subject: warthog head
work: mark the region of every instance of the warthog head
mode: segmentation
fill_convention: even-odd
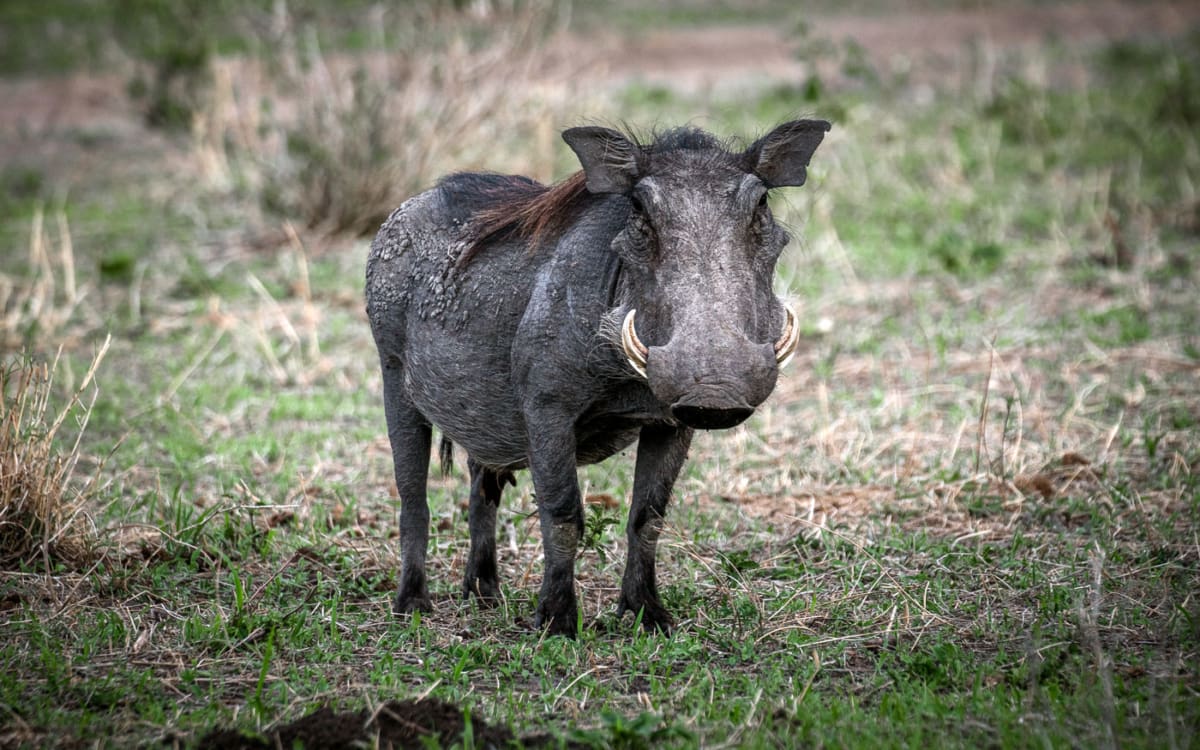
[[[775,296],[772,285],[776,263],[790,236],[774,221],[767,199],[769,189],[804,184],[809,160],[831,125],[825,121],[801,120],[783,124],[741,152],[731,151],[702,130],[672,131],[645,147],[615,131],[597,126],[568,129],[563,137],[580,158],[589,192],[620,194],[629,200],[628,220],[611,245],[622,261],[621,285],[613,314],[620,325],[620,344],[630,367],[647,381],[653,393],[683,425],[701,429],[725,429],[745,421],[773,390],[779,369],[792,357],[798,341],[798,322],[793,311]]]

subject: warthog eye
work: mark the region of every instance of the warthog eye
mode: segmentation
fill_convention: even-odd
[[[765,243],[769,237],[774,224],[769,210],[768,195],[765,191],[759,199],[751,221],[750,228],[751,233],[755,241],[760,244]]]
[[[641,200],[634,195],[630,195],[630,200],[632,208],[625,230],[619,234],[614,243],[614,249],[628,260],[636,264],[644,264],[650,261],[654,253],[655,243],[654,232]]]
[[[637,192],[630,194],[629,199],[631,204],[632,210],[629,220],[629,225],[637,237],[641,240],[640,244],[650,241],[653,230],[650,221],[644,202]]]

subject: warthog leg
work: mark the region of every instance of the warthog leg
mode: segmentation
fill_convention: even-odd
[[[632,502],[627,527],[628,554],[618,606],[618,615],[630,610],[636,616],[640,611],[642,626],[648,631],[669,632],[673,624],[672,615],[663,607],[657,591],[656,576],[656,548],[673,486],[687,455],[693,431],[684,427],[648,426],[642,428],[639,437]]]
[[[516,484],[512,472],[491,470],[469,459],[468,466],[471,478],[469,509],[470,551],[464,576],[463,589],[465,599],[474,594],[482,604],[494,605],[499,597],[499,587],[496,554],[496,514],[505,484]]]
[[[574,637],[577,631],[578,610],[574,584],[574,565],[578,547],[583,531],[583,510],[576,470],[576,444],[571,422],[558,415],[527,415],[527,424],[531,425],[530,446],[530,467],[538,505],[544,552],[544,573],[534,626],[547,629],[550,634]],[[538,433],[533,434],[532,425],[542,426]]]
[[[403,386],[403,371],[399,363],[384,363],[383,374],[385,411],[394,464],[395,480],[401,503],[400,518],[401,570],[400,583],[393,609],[397,614],[432,610],[432,604],[428,594],[425,565],[429,531],[429,508],[426,495],[426,486],[431,445],[431,426],[409,401]]]

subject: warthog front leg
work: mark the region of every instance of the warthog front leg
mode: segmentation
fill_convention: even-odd
[[[643,628],[668,632],[674,623],[671,615],[662,605],[656,586],[656,549],[665,513],[675,481],[688,453],[693,431],[683,427],[648,426],[640,430],[632,501],[627,528],[628,554],[618,606],[618,615],[631,610],[636,616],[640,611]]]
[[[583,509],[576,471],[575,439],[569,421],[550,419],[529,419],[529,425],[564,425],[565,429],[542,429],[541,434],[530,437],[530,468],[537,500],[543,542],[545,567],[534,626],[547,629],[550,634],[574,637],[577,631],[578,610],[574,584],[574,566],[578,545],[583,533]]]
[[[426,487],[431,444],[431,426],[410,402],[403,388],[403,371],[398,363],[385,363],[383,369],[384,402],[389,437],[393,455],[395,479],[401,503],[400,516],[401,572],[399,588],[394,604],[394,612],[398,614],[433,610],[428,592],[425,567],[429,526],[429,510],[426,494]]]
[[[505,484],[516,484],[513,475],[510,471],[495,471],[484,467],[470,459],[468,465],[471,478],[469,509],[470,549],[463,584],[464,599],[474,594],[482,604],[493,605],[499,597],[499,587],[496,554],[496,514]]]

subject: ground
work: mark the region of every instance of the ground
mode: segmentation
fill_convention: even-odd
[[[149,127],[129,85],[138,65],[118,51],[100,69],[0,77],[0,312],[6,400],[29,362],[54,366],[47,419],[20,434],[35,446],[60,407],[66,415],[50,443],[78,456],[61,536],[0,573],[0,747],[158,744],[234,747],[455,744],[520,742],[576,746],[1194,746],[1200,736],[1199,616],[1200,322],[1197,254],[1200,105],[1195,3],[821,5],[808,17],[767,0],[737,4],[669,3],[654,11],[630,2],[628,22],[580,14],[541,45],[518,14],[442,43],[440,16],[378,47],[339,36],[314,58],[301,20],[251,16],[273,54],[249,47],[216,57],[210,96],[178,130]],[[797,238],[779,273],[803,320],[803,348],[760,413],[744,428],[699,437],[676,493],[660,552],[664,598],[681,622],[671,639],[647,635],[615,616],[632,456],[582,471],[589,527],[578,567],[583,629],[578,642],[544,639],[531,629],[541,563],[535,499],[523,474],[499,516],[503,605],[489,612],[457,597],[466,549],[464,462],[431,481],[433,614],[404,621],[389,613],[397,566],[394,484],[360,289],[366,241],[329,226],[341,217],[320,204],[373,205],[378,183],[411,191],[454,169],[485,168],[556,178],[575,168],[556,132],[579,122],[629,122],[643,132],[684,121],[748,138],[799,112],[835,122],[803,189],[774,195],[771,205]],[[84,374],[108,333],[112,339],[92,382]],[[57,543],[77,533],[87,553]],[[391,158],[403,174],[371,169]],[[365,87],[347,94],[356,66]]]
[[[431,738],[450,744],[464,733],[464,712],[457,707],[432,699],[417,701],[392,701],[371,712],[335,713],[326,707],[290,723],[274,728],[266,739],[247,736],[235,730],[215,730],[201,738],[196,747],[200,750],[254,750],[262,748],[301,746],[313,750],[320,748],[347,748],[363,742],[379,748],[425,748]],[[474,741],[486,747],[500,747],[515,740],[512,733],[502,728],[493,728],[476,718],[473,723]],[[522,738],[522,744],[532,747],[547,744],[546,737]]]

